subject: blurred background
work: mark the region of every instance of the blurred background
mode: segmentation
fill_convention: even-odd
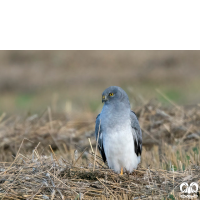
[[[101,94],[104,89],[112,85],[116,85],[121,87],[128,93],[132,107],[140,105],[153,98],[157,99],[165,105],[168,105],[168,101],[155,90],[158,89],[172,100],[180,105],[189,105],[199,103],[200,95],[199,89],[200,81],[200,51],[0,51],[0,114],[4,112],[11,114],[16,113],[41,112],[49,106],[54,110],[61,112],[64,111],[78,114],[88,112],[97,113],[102,109]]]

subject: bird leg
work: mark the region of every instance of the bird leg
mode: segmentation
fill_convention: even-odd
[[[123,175],[123,167],[121,167],[121,171],[120,175]]]

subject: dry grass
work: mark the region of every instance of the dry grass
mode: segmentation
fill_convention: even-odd
[[[135,110],[143,130],[143,146],[142,161],[139,167],[131,174],[118,175],[108,168],[97,153],[94,170],[93,171],[95,149],[94,128],[95,116],[88,114],[87,118],[70,120],[67,116],[53,113],[49,109],[40,116],[36,115],[30,116],[23,120],[15,116],[8,118],[2,115],[0,118],[0,136],[1,140],[0,147],[1,151],[0,158],[0,198],[3,199],[180,199],[180,191],[179,187],[182,182],[196,182],[200,185],[200,155],[199,157],[200,144],[199,140],[200,136],[200,106],[182,107],[178,106],[171,102],[173,106],[170,108],[163,108],[158,102],[152,101],[145,104],[145,105]],[[91,146],[87,138],[91,139]]]

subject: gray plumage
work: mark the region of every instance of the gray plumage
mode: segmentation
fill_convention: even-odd
[[[116,172],[119,173],[121,168],[131,173],[137,166],[140,161],[140,157],[142,152],[142,132],[140,128],[139,123],[135,114],[132,110],[131,112],[128,96],[124,90],[119,87],[115,86],[111,86],[105,90],[102,94],[102,101],[104,104],[103,108],[101,112],[96,119],[95,133],[96,141],[98,137],[98,146],[104,162],[108,161],[108,166]]]

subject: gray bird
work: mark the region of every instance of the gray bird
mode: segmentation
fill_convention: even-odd
[[[139,163],[142,150],[142,132],[137,118],[134,112],[131,110],[128,96],[125,91],[121,88],[116,86],[112,86],[104,90],[102,94],[102,104],[104,101],[104,105],[100,114],[96,117],[95,135],[98,142],[98,147],[104,162],[107,160],[108,166],[116,172],[122,174],[125,170],[130,173],[135,169],[136,169]]]

